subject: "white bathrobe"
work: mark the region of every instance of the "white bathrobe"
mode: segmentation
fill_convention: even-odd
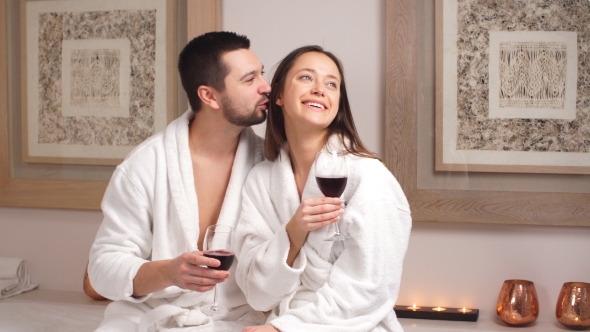
[[[91,283],[98,293],[115,301],[108,306],[100,329],[107,331],[140,331],[163,330],[179,326],[188,331],[240,331],[244,326],[264,322],[264,316],[250,307],[235,280],[235,264],[230,270],[231,275],[229,279],[218,285],[218,302],[233,310],[228,316],[220,318],[225,321],[240,320],[235,322],[212,321],[198,310],[199,305],[212,302],[213,291],[202,293],[184,290],[174,286],[139,298],[133,298],[133,280],[140,266],[146,262],[175,258],[183,253],[197,250],[197,243],[199,236],[199,216],[188,137],[189,122],[193,113],[190,109],[182,116],[174,121],[163,131],[152,136],[131,152],[122,164],[117,167],[110,181],[102,203],[104,218],[90,252],[89,275]],[[241,134],[232,169],[231,177],[217,224],[236,225],[239,218],[242,187],[248,173],[255,164],[263,160],[263,141],[248,127]]]
[[[237,281],[253,308],[264,311],[273,309],[267,321],[283,332],[298,331],[403,331],[393,310],[399,291],[403,260],[407,248],[411,225],[409,205],[399,183],[379,160],[347,155],[349,171],[347,185],[342,197],[348,203],[339,223],[342,234],[351,237],[342,242],[324,241],[334,233],[333,227],[324,227],[310,233],[292,267],[285,264],[290,245],[285,226],[299,207],[300,201],[289,157],[285,151],[281,151],[280,158],[273,162],[266,161],[254,166],[244,186],[242,215],[236,231]],[[323,197],[316,183],[313,165],[301,198]],[[340,145],[333,135],[330,146]]]

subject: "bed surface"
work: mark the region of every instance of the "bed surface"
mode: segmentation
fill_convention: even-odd
[[[104,311],[109,301],[95,301],[88,298],[81,292],[68,292],[41,290],[35,290],[0,301],[0,332],[32,332],[43,331],[52,332],[56,331],[63,332],[75,332],[94,331],[99,325],[103,317]]]

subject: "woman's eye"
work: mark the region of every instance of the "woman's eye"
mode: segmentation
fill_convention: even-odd
[[[302,80],[311,80],[311,77],[308,75],[304,75],[300,77]]]
[[[337,84],[333,82],[329,82],[328,85],[330,87],[335,89],[337,88]]]

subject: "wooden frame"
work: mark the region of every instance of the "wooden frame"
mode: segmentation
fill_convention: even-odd
[[[114,0],[99,3],[81,2],[74,7],[69,1],[58,1],[48,5],[42,0],[21,0],[21,60],[21,81],[23,153],[23,160],[28,163],[104,165],[118,165],[135,146],[155,132],[162,130],[176,115],[177,102],[176,93],[177,71],[175,67],[176,49],[176,0],[122,2]],[[70,87],[77,86],[70,78],[69,72],[75,73],[73,61],[66,61],[73,52],[86,54],[85,59],[95,59],[95,55],[90,57],[89,48],[103,54],[105,48],[117,50],[120,61],[117,71],[119,75],[116,102],[118,107],[97,108],[95,102],[84,102],[80,105],[74,105],[69,96]],[[48,32],[49,28],[43,29],[37,17],[43,13],[64,12],[69,15],[70,11],[74,13],[70,20],[81,19],[87,24],[98,24],[98,35],[81,38],[83,32],[91,34],[93,29],[76,31],[64,30],[73,36],[65,40],[62,35]],[[132,24],[126,28],[109,28],[119,24],[104,24],[103,19],[144,20],[146,16],[141,16],[135,11],[158,8],[158,12],[154,13],[154,43],[150,45],[153,49],[133,48],[144,39],[149,39],[148,30]],[[78,16],[74,14],[98,11],[112,12],[110,16]],[[152,116],[142,114],[138,105],[151,105],[153,109]],[[138,79],[133,77],[148,77],[153,69],[154,81]],[[82,82],[87,81],[86,74],[78,77]],[[79,142],[75,144],[63,144],[63,140]],[[37,91],[43,91],[47,96],[42,99]],[[40,30],[48,31],[42,37]],[[56,52],[53,45],[57,45],[60,49]],[[155,54],[153,61],[150,55],[151,51]],[[94,143],[85,146],[84,141]],[[140,94],[132,91],[146,91]],[[42,137],[41,128],[46,132]],[[117,134],[128,131],[127,135]],[[143,82],[153,82],[145,86]],[[102,75],[89,75],[98,78]],[[165,19],[166,25],[160,24]],[[39,142],[43,137],[46,142]],[[54,82],[62,82],[56,86]]]
[[[7,0],[0,0],[0,50],[0,206],[43,208],[77,209],[86,210],[98,210],[108,181],[59,180],[16,178],[11,175],[10,148],[10,137],[9,129],[10,113],[8,101],[8,58],[7,19]],[[193,33],[201,33],[216,30],[220,17],[212,21],[210,12],[199,11],[190,13],[190,20],[203,20],[213,24],[200,26],[201,31],[193,31]],[[213,1],[213,6],[219,6],[219,1]],[[204,3],[211,0],[199,0]],[[215,12],[220,13],[220,9]]]
[[[576,36],[576,31],[487,31],[486,21],[480,28],[489,35],[487,44],[476,46],[489,48],[489,56],[475,59],[467,63],[470,71],[478,71],[473,68],[485,68],[485,75],[489,74],[485,83],[465,84],[471,73],[464,75],[462,85],[457,77],[457,71],[467,71],[464,67],[458,68],[457,62],[465,63],[466,53],[473,58],[473,53],[457,46],[458,35],[457,0],[436,0],[436,82],[437,86],[436,105],[436,171],[519,173],[590,174],[590,153],[566,152],[567,144],[556,144],[556,151],[535,150],[535,143],[525,135],[519,136],[519,132],[514,133],[507,128],[515,128],[521,132],[528,133],[523,128],[527,127],[533,132],[564,125],[580,129],[570,129],[566,135],[576,136],[574,143],[584,139],[583,128],[584,108],[576,110],[577,76],[579,63]],[[499,101],[500,82],[499,48],[500,42],[516,42],[530,43],[536,42],[567,45],[567,65],[563,69],[567,69],[567,74],[559,77],[564,77],[565,103],[552,109],[539,106],[533,108],[505,107],[500,108]],[[510,147],[511,143],[505,143],[511,137],[500,134],[505,131],[516,137],[522,137],[521,147]],[[470,137],[463,140],[463,145],[484,146],[490,144],[487,148],[459,148],[460,141],[459,136]],[[550,142],[564,140],[560,134],[549,132]],[[472,105],[473,115],[468,116],[459,109],[465,109],[466,102]],[[460,44],[469,49],[474,48],[473,39]],[[483,126],[480,130],[466,129],[460,130],[458,118],[462,116],[461,128],[465,128]],[[497,17],[497,21],[513,22],[512,17]],[[486,99],[482,99],[479,89],[484,88],[487,92]],[[495,135],[498,148],[489,143]],[[585,95],[578,99],[578,104],[585,104]],[[573,26],[587,26],[583,21]],[[485,133],[490,139],[479,139]],[[486,124],[496,128],[486,130]],[[503,151],[502,147],[510,150]],[[483,75],[481,71],[476,75]]]
[[[389,168],[399,181],[410,203],[413,221],[460,222],[576,226],[590,226],[590,194],[578,193],[517,192],[476,190],[447,190],[419,189],[417,172],[418,164],[418,129],[417,125],[418,75],[417,60],[418,56],[417,13],[416,2],[412,0],[386,0],[386,148],[385,161]]]

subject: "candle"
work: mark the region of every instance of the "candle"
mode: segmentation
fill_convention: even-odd
[[[450,307],[449,308],[443,307],[417,306],[415,303],[411,306],[405,305],[396,305],[394,308],[396,314],[398,318],[426,319],[460,321],[471,321],[473,322],[477,321],[479,314],[479,310],[472,308],[473,309]]]

